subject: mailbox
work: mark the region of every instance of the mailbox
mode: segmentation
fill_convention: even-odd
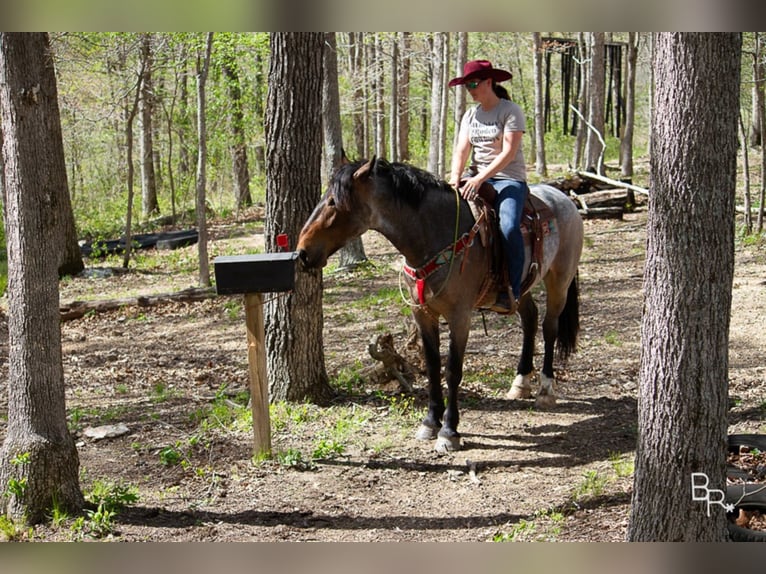
[[[289,291],[293,289],[295,284],[295,263],[298,256],[298,252],[278,252],[261,254],[234,256],[219,256],[214,259],[214,264],[217,294],[221,295]]]

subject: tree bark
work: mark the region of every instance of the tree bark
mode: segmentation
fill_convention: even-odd
[[[276,251],[276,234],[286,233],[294,243],[320,196],[322,132],[321,120],[322,72],[324,33],[271,33],[270,38],[271,56],[269,74],[266,122],[267,168],[265,237],[267,251]],[[265,312],[265,335],[271,400],[309,400],[324,403],[332,394],[325,368],[323,343],[322,272],[318,271],[297,273],[294,291],[276,298],[267,304]]]
[[[0,451],[0,504],[0,513],[31,523],[44,521],[54,502],[69,512],[77,512],[85,505],[79,484],[79,462],[76,447],[67,427],[58,304],[58,259],[41,255],[61,241],[60,214],[67,206],[68,190],[55,77],[48,36],[43,33],[1,33],[0,41],[0,128],[2,132],[3,184],[6,195],[6,238],[8,254],[8,329],[9,333],[8,416],[6,436]]]
[[[410,48],[411,42],[411,32],[399,32],[398,35],[400,59],[398,87],[398,110],[399,118],[397,123],[399,143],[398,148],[400,160],[405,162],[410,160],[409,141],[410,122],[409,121],[409,110],[410,104],[409,99],[410,89],[409,91],[411,60]]]
[[[361,158],[366,157],[367,152],[367,148],[365,136],[366,114],[366,108],[364,92],[364,84],[363,80],[365,73],[363,69],[364,53],[365,48],[364,45],[363,32],[349,33],[350,41],[350,74],[354,85],[352,98],[353,104],[353,138],[355,154],[357,158]]]
[[[452,149],[456,148],[459,135],[459,126],[466,109],[467,104],[466,99],[466,90],[459,89],[455,91],[454,124],[455,126]],[[462,76],[463,72],[463,68],[467,60],[468,44],[468,32],[459,32],[455,60],[455,77]]]
[[[198,153],[196,179],[196,211],[198,234],[199,282],[200,287],[209,287],[211,284],[207,243],[206,187],[207,141],[206,104],[206,84],[212,47],[213,33],[209,32],[207,36],[204,56],[198,53],[197,64],[197,104]]]
[[[545,134],[543,108],[542,64],[542,59],[543,51],[541,39],[541,33],[533,33],[534,88],[535,92],[534,117],[536,169],[536,173],[541,176],[547,176],[547,168],[545,156]],[[564,113],[568,114],[570,110],[565,110]]]
[[[230,116],[231,134],[230,152],[232,159],[232,170],[237,204],[238,208],[244,208],[252,205],[252,199],[250,191],[250,176],[248,167],[247,150],[241,85],[234,51],[235,47],[230,38],[223,50],[223,57],[222,70],[225,77],[231,106]]]
[[[141,122],[141,164],[142,186],[142,208],[144,219],[154,214],[159,213],[154,165],[153,142],[153,99],[151,34],[147,33],[141,36],[141,57],[143,73],[141,88],[140,110]]]
[[[443,104],[442,93],[444,89],[444,55],[446,39],[446,33],[438,32],[434,33],[432,55],[431,59],[433,72],[431,82],[430,134],[429,143],[429,152],[427,170],[437,176],[442,178],[443,160],[439,137],[442,132],[441,123],[443,115],[442,110]]]
[[[587,131],[587,127],[585,121],[585,117],[587,106],[589,80],[588,73],[589,66],[586,65],[588,58],[585,40],[585,34],[582,32],[578,32],[578,66],[580,78],[577,99],[577,119],[576,137],[574,146],[573,161],[574,166],[586,169],[590,166],[584,165],[583,157],[583,153]]]
[[[728,339],[734,263],[734,203],[736,183],[737,128],[740,84],[741,34],[657,33],[652,67],[656,75],[651,157],[652,189],[650,194],[644,286],[645,293],[640,367],[638,436],[633,496],[628,538],[632,541],[723,541],[727,535],[725,511],[721,506],[707,504],[692,500],[692,473],[706,473],[711,488],[726,489],[725,462],[727,447]]]
[[[336,33],[330,32],[325,35],[323,59],[322,102],[322,117],[324,140],[323,168],[325,186],[344,159],[338,80],[337,50]],[[352,269],[367,259],[364,250],[362,239],[358,237],[339,250],[339,264],[341,268]]]
[[[623,178],[632,178],[633,174],[633,142],[635,119],[636,68],[637,62],[638,46],[640,35],[635,32],[629,32],[628,37],[626,92],[625,102],[626,108],[626,116],[624,130],[621,142],[620,152],[621,160],[621,174]]]
[[[585,154],[586,168],[599,174],[603,174],[603,157],[604,147],[601,140],[604,136],[605,74],[604,41],[605,34],[601,32],[590,32],[589,90],[588,111],[588,121],[590,125],[587,132]]]

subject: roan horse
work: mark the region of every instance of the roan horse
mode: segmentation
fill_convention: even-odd
[[[411,270],[429,261],[431,273],[422,281],[404,275],[413,300],[413,313],[422,339],[429,385],[429,408],[416,436],[424,440],[436,439],[436,451],[450,451],[460,449],[458,402],[458,386],[462,379],[463,363],[473,310],[486,295],[486,281],[493,249],[484,246],[470,231],[476,221],[467,203],[455,190],[426,171],[407,165],[374,158],[341,166],[331,180],[327,190],[301,231],[297,247],[300,261],[306,269],[325,267],[328,257],[348,242],[372,228],[386,237],[403,256]],[[545,352],[536,406],[543,408],[555,405],[553,361],[555,342],[560,355],[565,358],[574,351],[579,328],[579,312],[577,270],[583,242],[583,223],[574,203],[561,191],[545,185],[533,185],[530,192],[547,205],[553,215],[544,240],[543,259],[535,281],[520,298],[519,309],[523,331],[523,345],[515,379],[507,396],[511,399],[530,397],[538,311],[530,290],[542,277],[547,293],[546,310],[543,326]],[[439,317],[444,317],[449,327],[449,347],[445,375],[448,391],[446,408],[442,394]],[[524,275],[529,272],[530,251],[528,247]],[[448,262],[440,265],[430,263],[440,258]],[[489,294],[494,302],[495,292]]]

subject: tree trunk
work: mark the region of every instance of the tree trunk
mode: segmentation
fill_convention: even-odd
[[[442,94],[444,87],[444,53],[446,38],[446,33],[438,32],[433,35],[433,45],[431,61],[432,65],[430,123],[429,153],[427,166],[427,170],[441,178],[443,164],[441,154],[441,143],[439,139],[441,131],[442,105]]]
[[[3,133],[2,147],[8,263],[8,417],[6,435],[0,453],[0,506],[0,514],[34,523],[44,521],[54,502],[68,512],[77,512],[85,505],[79,484],[79,463],[77,450],[67,427],[60,333],[57,258],[41,256],[62,240],[60,213],[67,208],[68,191],[55,76],[47,33],[1,33],[0,41],[0,129]]]
[[[639,34],[635,32],[630,32],[628,42],[627,65],[626,92],[625,102],[626,108],[626,116],[623,136],[621,142],[620,152],[621,160],[621,174],[623,178],[632,178],[633,174],[633,140],[635,120],[635,96],[636,74]]]
[[[398,132],[397,136],[399,140],[398,148],[400,160],[405,162],[410,160],[409,141],[409,132],[410,128],[409,115],[409,99],[410,70],[411,56],[410,52],[411,36],[411,32],[399,32],[400,55],[399,78],[397,85],[398,87]]]
[[[577,100],[578,119],[577,124],[573,158],[573,165],[582,168],[586,169],[590,166],[584,165],[583,157],[583,153],[587,131],[587,127],[585,121],[585,117],[587,106],[589,80],[588,75],[589,66],[585,65],[588,59],[584,32],[578,32],[578,50],[580,79]]]
[[[355,153],[357,158],[366,157],[367,151],[365,136],[366,108],[365,106],[364,87],[363,79],[365,75],[363,70],[364,52],[364,47],[363,32],[349,34],[351,44],[349,48],[351,55],[350,73],[354,86],[352,98],[353,104],[353,137]]]
[[[374,123],[374,129],[375,139],[374,144],[375,154],[379,157],[385,157],[386,151],[385,110],[385,102],[384,95],[385,83],[383,63],[383,52],[381,38],[381,33],[375,33],[373,46],[374,52],[374,57],[372,58],[374,95],[375,106]]]
[[[127,163],[127,193],[126,220],[124,233],[125,241],[125,248],[123,256],[123,268],[128,269],[132,248],[132,222],[133,216],[134,182],[133,145],[133,125],[138,109],[141,92],[141,86],[143,78],[143,70],[141,70],[138,75],[133,104],[128,110],[125,128],[125,135]]]
[[[399,47],[395,32],[390,40],[391,52],[391,79],[389,103],[390,112],[389,131],[389,152],[388,156],[391,161],[400,161],[399,150],[399,121],[400,117],[399,110]]]
[[[751,93],[752,111],[751,126],[749,142],[751,147],[755,147],[761,144],[762,134],[762,125],[757,111],[763,104],[763,86],[759,78],[762,79],[764,74],[764,64],[761,60],[762,55],[760,50],[762,45],[760,32],[754,32],[754,41],[753,72],[753,84]]]
[[[207,142],[206,109],[206,84],[212,47],[213,32],[207,34],[206,46],[204,55],[198,54],[197,63],[197,117],[198,139],[198,154],[196,178],[196,213],[198,233],[199,282],[200,287],[207,287],[211,285],[207,244],[206,186]]]
[[[246,135],[245,134],[242,93],[233,42],[229,41],[223,50],[223,57],[222,70],[226,80],[226,84],[231,105],[230,114],[231,133],[230,150],[232,161],[232,170],[237,204],[238,208],[244,208],[252,205],[252,198],[250,192],[250,177],[248,167]]]
[[[276,234],[287,233],[292,241],[296,241],[301,228],[312,212],[319,197],[321,178],[322,127],[320,114],[322,94],[322,66],[324,33],[271,33],[270,38],[271,56],[269,74],[266,123],[267,168],[265,238],[267,251],[276,251]],[[271,400],[310,400],[324,403],[332,394],[325,368],[323,343],[322,272],[318,271],[297,273],[295,287],[291,293],[273,299],[265,309],[265,338]],[[292,94],[301,94],[300,98],[293,98]]]
[[[323,187],[327,185],[332,175],[342,163],[344,156],[339,95],[336,33],[326,33],[323,55],[322,106],[322,118],[324,138],[324,152],[323,156],[324,170]],[[352,269],[367,259],[365,254],[361,237],[350,242],[339,251],[340,268]]]
[[[453,141],[453,149],[456,148],[459,135],[459,126],[466,109],[467,104],[466,99],[466,90],[459,89],[455,91],[455,104],[453,118],[455,127]],[[463,72],[463,67],[467,61],[468,43],[468,32],[458,32],[458,40],[455,58],[455,77],[462,76]]]
[[[151,41],[151,34],[147,33],[141,35],[141,58],[143,73],[140,104],[141,126],[141,163],[142,185],[142,208],[144,219],[159,212],[153,157],[153,130],[152,126],[153,118],[152,56]]]
[[[604,32],[591,32],[590,36],[589,89],[588,112],[588,120],[589,126],[587,131],[585,156],[586,160],[586,168],[599,174],[603,174],[603,157],[604,147],[603,142],[605,121],[604,116],[605,79]]]
[[[652,67],[656,75],[651,158],[652,188],[649,198],[640,373],[638,435],[633,497],[628,538],[632,541],[722,541],[728,536],[724,507],[693,500],[693,473],[705,473],[711,488],[726,490],[725,465],[727,443],[728,339],[734,263],[734,203],[736,183],[737,127],[739,104],[741,34],[663,33],[657,35]]]
[[[761,139],[766,123],[766,99],[764,95],[766,80],[764,77],[764,64],[760,61],[763,56],[762,44],[760,33],[756,33],[756,46],[754,58],[754,79],[755,101],[756,106],[753,111],[754,121],[759,127],[758,134]],[[766,166],[766,146],[761,145],[761,183],[759,197],[759,208],[757,220],[757,232],[762,234],[764,227],[764,201],[766,198],[766,172],[763,171]]]
[[[542,57],[543,51],[540,33],[533,33],[533,47],[535,103],[534,110],[535,145],[536,167],[536,173],[541,176],[547,176],[547,169],[545,155],[544,121],[543,108],[542,64]],[[563,112],[568,115],[568,109]]]

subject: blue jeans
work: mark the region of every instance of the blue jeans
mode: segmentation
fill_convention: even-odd
[[[498,215],[504,253],[507,260],[511,290],[516,299],[520,298],[521,277],[523,273],[524,255],[524,246],[521,225],[524,206],[529,189],[527,183],[519,180],[490,178],[488,182],[492,184],[498,193],[495,203],[495,208]]]

